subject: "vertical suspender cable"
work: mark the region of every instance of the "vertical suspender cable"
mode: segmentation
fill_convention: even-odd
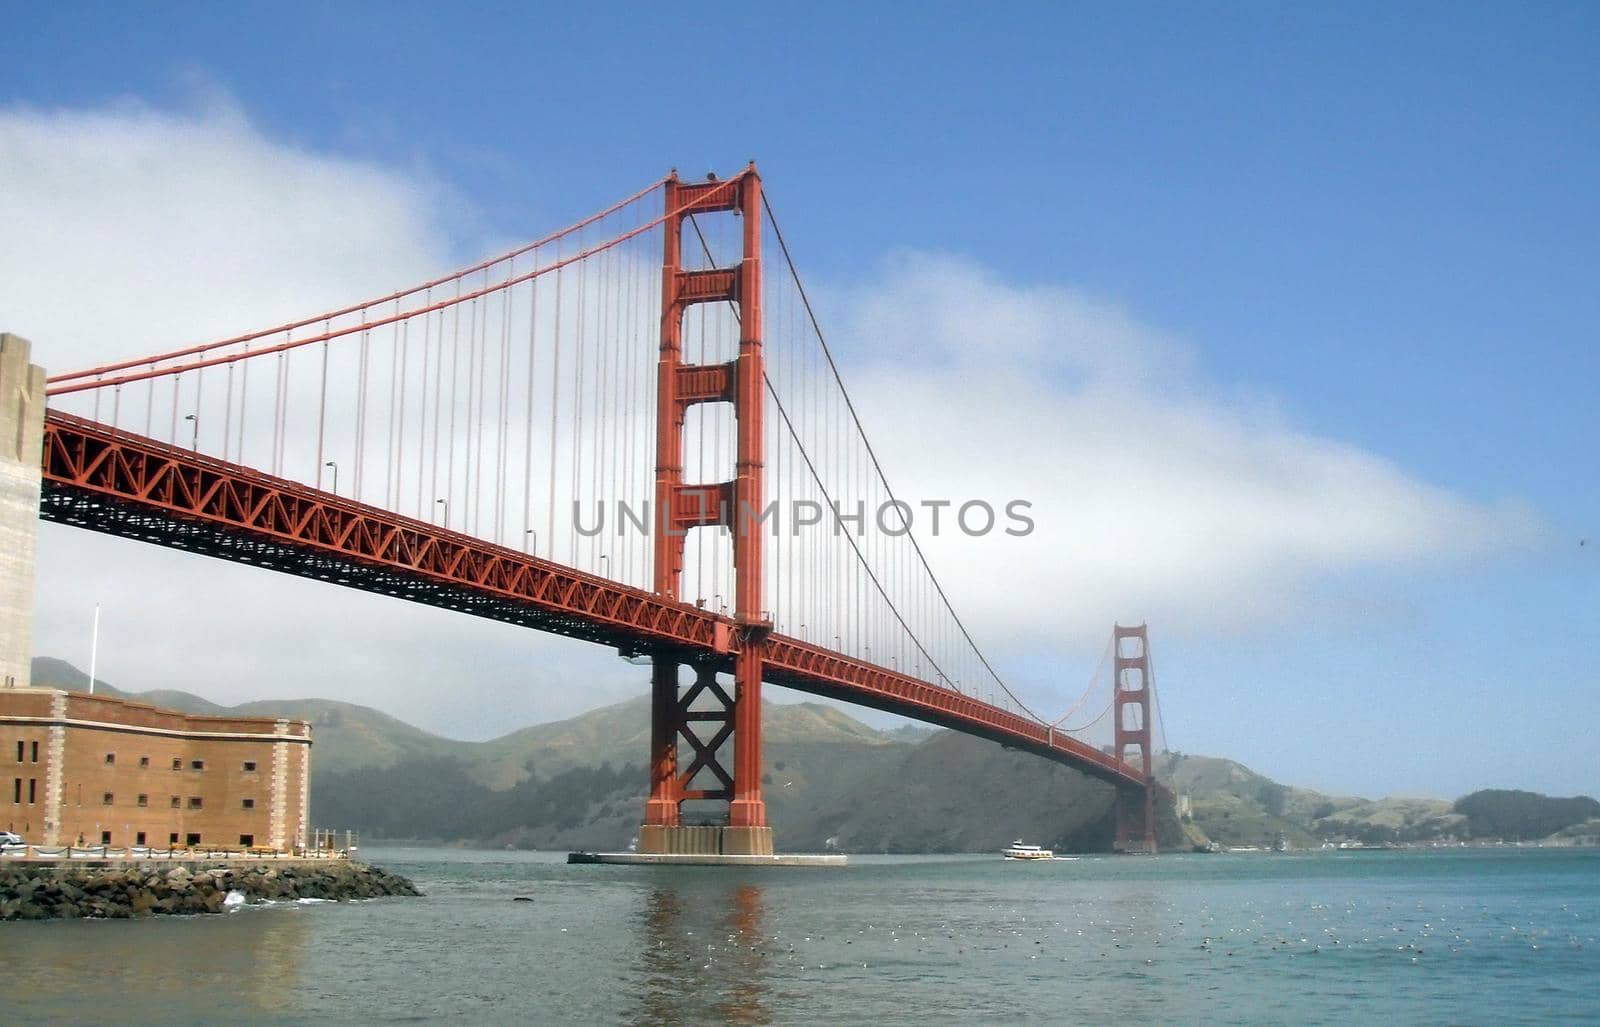
[[[524,552],[531,552],[531,532],[533,421],[536,361],[536,344],[538,321],[538,292],[540,283],[537,278],[529,281],[529,322],[527,346],[527,378],[524,435],[523,527],[521,546]],[[535,249],[532,262],[537,266],[538,257]]]
[[[545,541],[547,556],[554,560],[555,547],[554,532],[555,526],[559,390],[563,269],[557,269],[555,281],[554,329],[551,386],[551,421],[549,473],[549,509]],[[561,246],[557,243],[557,264],[561,259],[560,252]]]

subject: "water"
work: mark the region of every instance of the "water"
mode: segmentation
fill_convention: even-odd
[[[1564,1023],[1600,1018],[1600,852],[1568,850],[1093,858],[1034,865],[991,858],[855,858],[847,870],[568,867],[554,854],[369,849],[368,858],[414,878],[427,898],[252,908],[216,917],[0,925],[6,959],[0,994],[6,1022],[127,1021],[272,1023],[457,1020],[467,1022],[933,1022]]]

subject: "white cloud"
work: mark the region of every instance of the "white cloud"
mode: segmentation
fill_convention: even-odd
[[[1152,619],[1166,630],[1244,629],[1275,623],[1330,577],[1354,570],[1474,556],[1528,537],[1534,519],[1521,509],[1479,503],[1425,484],[1378,456],[1297,430],[1278,416],[1223,399],[1197,376],[1189,349],[1115,308],[1061,287],[1014,287],[969,262],[926,256],[893,260],[868,290],[841,297],[835,333],[848,341],[846,375],[899,491],[908,498],[1030,499],[1039,530],[1029,538],[942,536],[929,551],[982,641],[1009,658],[1053,649],[1097,652],[1112,620]],[[0,110],[0,306],[7,329],[33,338],[40,363],[72,369],[257,327],[427,278],[484,247],[446,231],[459,201],[420,176],[296,148],[265,137],[225,103],[188,116],[132,105],[101,111]],[[126,688],[183,687],[222,701],[316,693],[376,705],[438,730],[479,737],[638,693],[645,676],[605,650],[391,600],[48,525],[42,531],[36,651],[86,661],[90,606],[106,603],[102,676]],[[938,439],[940,459],[928,460],[928,439]],[[1052,686],[1027,689],[1050,704]]]
[[[98,111],[0,110],[0,305],[5,329],[33,339],[35,361],[58,371],[84,367],[260,327],[424,279],[453,264],[456,243],[443,228],[459,201],[417,176],[300,149],[266,138],[224,101],[193,114],[174,114],[131,103]],[[483,621],[46,524],[41,532],[35,651],[87,664],[90,611],[95,601],[105,604],[99,676],[125,688],[183,687],[224,702],[276,696],[323,695],[376,705],[439,730],[480,736],[639,693],[642,673],[600,649]]]
[[[449,200],[428,182],[361,163],[315,154],[267,139],[226,104],[214,104],[196,115],[176,115],[133,104],[102,111],[0,110],[0,163],[5,179],[0,206],[7,242],[0,255],[0,298],[11,330],[35,339],[40,359],[60,370],[145,353],[272,323],[419,280],[450,261],[450,243],[437,218]]]
[[[839,298],[853,389],[898,490],[907,497],[1032,501],[1037,530],[1025,539],[993,535],[975,542],[950,531],[929,544],[937,567],[985,640],[1015,651],[1069,644],[1077,650],[1108,635],[1111,622],[1148,619],[1165,631],[1239,630],[1271,626],[1301,610],[1333,575],[1475,556],[1527,543],[1537,530],[1536,517],[1516,504],[1484,504],[1429,485],[1377,455],[1296,429],[1271,411],[1225,398],[1199,378],[1188,349],[1123,311],[1063,287],[1009,285],[981,266],[949,257],[910,255],[891,260],[868,290]],[[937,440],[938,460],[928,460],[929,440]]]

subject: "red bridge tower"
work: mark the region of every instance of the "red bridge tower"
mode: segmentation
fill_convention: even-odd
[[[762,555],[759,515],[763,505],[763,365],[761,293],[761,182],[753,163],[733,179],[689,184],[672,175],[664,186],[665,220],[660,348],[655,506],[654,589],[664,597],[679,599],[687,531],[695,528],[725,526],[732,534],[735,611],[730,621],[716,625],[720,652],[732,651],[733,695],[717,680],[731,662],[726,656],[692,660],[693,682],[680,688],[681,655],[661,650],[652,656],[651,788],[638,848],[645,853],[772,854],[773,846],[761,791],[761,690],[765,638],[770,632],[761,597]],[[684,483],[683,432],[687,409],[696,403],[732,403],[737,425],[735,478],[725,483]],[[684,364],[681,339],[684,311],[698,302],[736,304],[740,329],[738,358],[725,364]],[[743,254],[738,267],[685,270],[682,258],[682,223],[689,215],[730,212],[743,218]],[[727,801],[727,826],[684,826],[681,821],[681,803],[696,799]],[[731,773],[719,760],[718,751],[732,735],[734,753]],[[686,766],[680,767],[679,740],[693,753]]]
[[[1147,625],[1125,627],[1117,623],[1114,627],[1113,653],[1114,665],[1114,748],[1116,757],[1128,765],[1141,768],[1146,785],[1136,790],[1118,784],[1115,802],[1116,826],[1115,848],[1120,851],[1157,852],[1154,803],[1155,791],[1152,775],[1150,704],[1151,685]]]

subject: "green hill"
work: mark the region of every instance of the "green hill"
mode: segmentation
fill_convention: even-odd
[[[1480,791],[1453,802],[1434,798],[1390,797],[1375,800],[1326,794],[1279,784],[1231,760],[1167,752],[1157,759],[1156,774],[1190,799],[1193,822],[1211,838],[1224,846],[1269,846],[1280,838],[1296,848],[1346,841],[1375,845],[1441,841],[1541,839],[1558,836],[1600,814],[1600,803],[1585,796],[1559,799],[1528,792]]]
[[[316,742],[312,800],[317,823],[362,830],[370,836],[542,847],[621,847],[636,833],[645,791],[644,761],[648,750],[649,702],[645,696],[479,743],[440,738],[368,707],[322,699],[263,701],[226,708],[187,693],[168,691],[128,695],[99,682],[99,691],[198,713],[230,713],[300,717],[313,721]],[[831,840],[856,851],[991,851],[1019,836],[1073,849],[1104,850],[1110,843],[1110,787],[1072,771],[977,739],[919,726],[880,732],[829,705],[768,703],[763,709],[765,795],[781,847],[820,850]],[[87,676],[63,661],[39,659],[33,671],[36,683],[82,690]]]
[[[590,711],[577,717],[524,728],[485,742],[460,741],[435,735],[369,707],[328,699],[265,700],[225,707],[186,692],[168,690],[128,693],[98,680],[97,692],[196,714],[291,717],[313,722],[317,770],[324,774],[364,768],[387,769],[406,759],[449,758],[460,762],[470,778],[494,790],[505,790],[534,774],[547,778],[579,766],[643,764],[649,746],[649,696]],[[764,736],[770,752],[796,746],[847,743],[872,747],[893,744],[891,738],[833,708],[816,703],[768,704],[763,711]],[[87,674],[65,661],[43,657],[33,660],[33,681],[40,686],[82,691],[88,689]]]
[[[418,756],[457,756],[461,747],[471,748],[474,744],[438,737],[369,707],[325,699],[267,700],[226,707],[186,692],[162,689],[130,694],[97,679],[96,692],[194,714],[287,717],[310,720],[313,725],[317,769],[323,773],[368,766],[389,767],[402,758]],[[41,656],[32,661],[32,678],[34,685],[78,691],[88,690],[88,674],[65,661]]]
[[[1317,793],[1285,786],[1228,759],[1165,752],[1157,756],[1153,766],[1157,777],[1190,800],[1193,821],[1211,841],[1223,846],[1273,846],[1280,838],[1293,847],[1307,847],[1319,843],[1309,825],[1313,806],[1326,799]]]
[[[650,704],[645,696],[477,743],[443,738],[368,707],[326,699],[270,700],[223,707],[187,692],[157,691],[129,695],[101,682],[96,690],[195,713],[297,717],[314,723],[313,811],[318,825],[361,830],[370,837],[550,848],[623,847],[637,831],[645,790]],[[918,726],[879,731],[828,705],[767,703],[763,708],[765,794],[780,848],[818,851],[830,843],[849,851],[929,852],[991,851],[1018,837],[1070,851],[1104,851],[1112,841],[1111,788],[1072,770],[968,736]],[[1161,811],[1161,844],[1171,849],[1209,838],[1224,846],[1317,846],[1328,840],[1384,843],[1476,838],[1585,838],[1594,833],[1583,824],[1600,816],[1600,803],[1585,797],[1555,799],[1519,792],[1480,792],[1452,804],[1438,799],[1341,797],[1280,784],[1230,759],[1165,752],[1155,759],[1156,774],[1189,802],[1191,816],[1181,826],[1171,810]],[[77,690],[87,688],[87,675],[63,660],[35,659],[34,682]]]
[[[1600,802],[1586,796],[1555,798],[1524,791],[1504,790],[1482,790],[1459,799],[1453,806],[1453,813],[1469,821],[1473,835],[1511,840],[1543,838],[1600,817]]]
[[[644,696],[588,712],[575,717],[525,728],[493,740],[462,756],[478,766],[474,776],[494,789],[507,788],[528,777],[530,763],[534,774],[548,776],[582,766],[643,764],[648,752],[650,729],[650,697]],[[768,702],[763,708],[763,736],[769,757],[797,746],[859,745],[872,748],[893,744],[892,739],[831,707],[815,703],[777,704]]]
[[[873,852],[990,852],[1018,838],[1066,852],[1109,851],[1114,832],[1113,787],[1070,768],[964,734],[940,730],[917,744],[897,747],[841,791],[823,791],[805,808],[795,810],[779,823],[798,848],[819,849],[832,839],[845,850]],[[1158,820],[1160,844],[1170,849],[1182,845],[1178,824],[1171,810],[1164,807]]]

